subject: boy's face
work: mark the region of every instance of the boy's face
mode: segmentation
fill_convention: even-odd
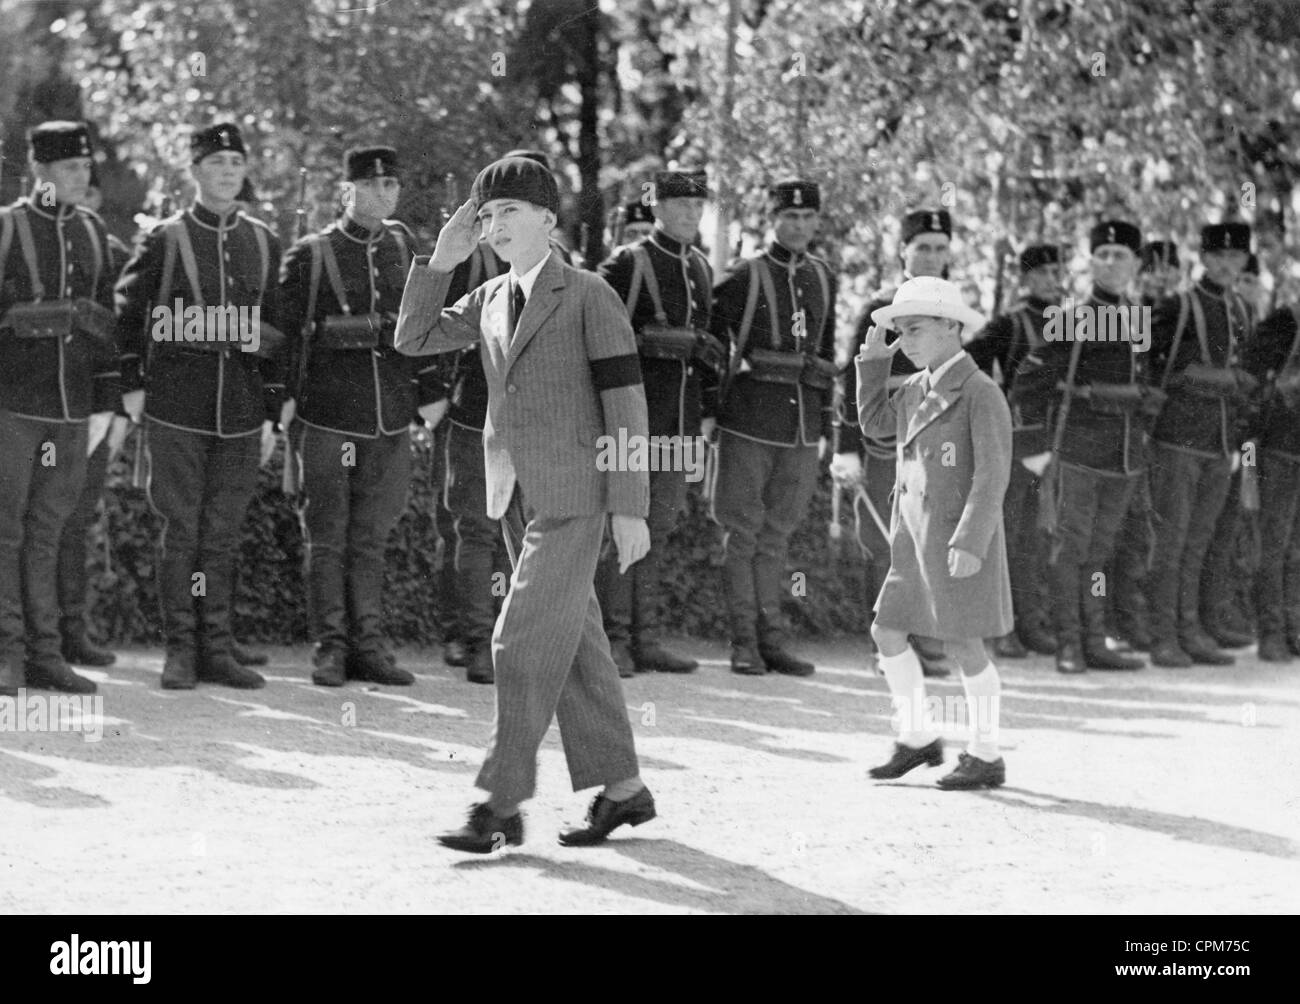
[[[221,203],[233,202],[238,195],[247,174],[247,165],[244,155],[235,151],[221,151],[207,156],[191,167],[191,173],[198,188],[200,200]]]
[[[658,224],[668,236],[681,243],[691,243],[698,233],[704,207],[704,198],[660,198],[655,205],[655,215]]]
[[[940,277],[951,260],[950,239],[945,233],[924,233],[913,238],[902,251],[902,258],[906,272],[913,277],[929,276]]]
[[[531,260],[548,247],[550,234],[556,223],[556,216],[552,211],[522,200],[508,199],[494,199],[481,206],[478,213],[483,235],[492,249],[504,260],[512,264]]]
[[[1133,281],[1139,261],[1137,256],[1127,245],[1109,244],[1099,246],[1093,251],[1091,259],[1092,278],[1095,284],[1114,294],[1122,294]]]
[[[799,253],[804,252],[815,235],[819,226],[820,216],[819,211],[812,209],[786,209],[774,216],[774,232],[776,240],[792,252]]]
[[[1234,286],[1237,278],[1244,269],[1248,259],[1247,252],[1239,250],[1217,250],[1203,253],[1203,263],[1206,277],[1221,287],[1230,288]]]
[[[51,196],[58,203],[83,203],[89,184],[92,161],[90,157],[75,157],[34,164],[34,174],[38,181],[37,204],[48,203]]]
[[[395,211],[400,196],[401,186],[397,178],[389,176],[361,179],[345,184],[345,200],[352,200],[348,204],[355,215],[365,218],[385,219],[391,217]]]
[[[899,333],[903,353],[919,368],[930,367],[932,363],[945,361],[955,350],[960,348],[960,322],[946,318],[917,315],[907,315],[895,319],[892,325]]]
[[[1042,301],[1053,302],[1060,299],[1064,292],[1061,275],[1061,269],[1059,264],[1047,264],[1037,267],[1024,275],[1024,284],[1028,295]]]

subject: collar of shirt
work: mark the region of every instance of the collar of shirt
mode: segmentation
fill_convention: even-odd
[[[361,243],[370,243],[380,238],[386,230],[382,223],[373,231],[362,225],[352,218],[345,215],[339,223],[339,229],[347,237]]]
[[[768,250],[769,255],[774,260],[784,265],[792,264],[796,266],[802,264],[806,257],[806,253],[797,253],[787,248],[778,241],[772,240]]]
[[[1199,281],[1198,284],[1205,292],[1217,298],[1225,299],[1225,288],[1209,279],[1208,277],[1202,276]]]
[[[211,229],[230,230],[239,223],[239,206],[232,206],[223,217],[200,203],[196,202],[190,208],[190,215],[201,225]]]
[[[679,257],[684,257],[688,254],[690,245],[684,244],[672,238],[660,229],[655,229],[649,237],[649,242],[669,254]]]
[[[519,275],[512,265],[510,275],[514,281],[518,283],[523,292],[525,300],[529,299],[535,282],[540,272],[553,253],[549,249],[547,254],[525,274]]]
[[[78,207],[74,204],[60,201],[56,201],[55,205],[51,207],[42,206],[34,195],[25,200],[29,210],[48,219],[67,220],[76,214]]]
[[[1103,304],[1114,305],[1120,304],[1124,298],[1121,294],[1117,294],[1103,288],[1098,285],[1094,284],[1091,291],[1091,297],[1096,301]]]
[[[943,363],[934,371],[927,369],[928,380],[930,388],[933,389],[945,373],[956,363],[963,357],[967,355],[966,350],[960,350],[959,352]]]

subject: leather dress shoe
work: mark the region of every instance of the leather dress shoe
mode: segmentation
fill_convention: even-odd
[[[312,673],[312,682],[317,685],[328,687],[342,687],[347,680],[346,653],[338,648],[327,648],[316,653],[313,657],[314,669]]]
[[[256,671],[239,665],[229,653],[207,653],[197,660],[196,673],[198,681],[226,686],[237,689],[259,689],[265,686],[265,679]]]
[[[1281,635],[1269,635],[1262,638],[1259,643],[1257,656],[1261,661],[1272,662],[1289,662],[1296,658]]]
[[[1028,651],[1017,634],[1014,631],[991,640],[990,647],[994,656],[999,659],[1022,659],[1028,656]]]
[[[1056,669],[1059,673],[1070,674],[1078,674],[1086,672],[1087,664],[1081,645],[1076,642],[1066,642],[1058,645],[1055,654]]]
[[[462,668],[468,665],[470,654],[465,644],[458,639],[451,639],[444,642],[442,660],[449,666]]]
[[[1005,784],[1005,762],[1000,756],[996,761],[989,762],[962,751],[959,755],[957,767],[950,773],[938,779],[937,785],[946,790],[966,790],[997,787]]]
[[[48,657],[29,663],[25,666],[26,684],[29,689],[44,689],[76,694],[90,694],[96,692],[97,686],[94,682],[77,674],[59,657]]]
[[[1220,622],[1206,625],[1206,632],[1211,640],[1215,642],[1220,648],[1239,648],[1248,647],[1256,641],[1254,635],[1231,626]]]
[[[161,679],[161,689],[178,690],[190,690],[196,687],[195,657],[192,651],[185,650],[167,651]]]
[[[936,739],[923,747],[911,747],[895,741],[891,759],[885,764],[870,768],[868,772],[873,779],[886,780],[899,778],[915,768],[922,765],[937,766],[943,762],[942,740]]]
[[[62,642],[61,651],[65,661],[72,664],[95,667],[105,667],[116,663],[116,654],[93,644],[83,631],[70,637],[65,636]]]
[[[742,644],[732,644],[730,662],[731,672],[746,675],[765,675],[767,671],[766,665],[752,645]]]
[[[266,653],[249,649],[241,645],[237,642],[233,642],[231,646],[231,655],[240,666],[255,666],[266,665],[269,661],[269,657]]]
[[[1193,664],[1193,660],[1178,643],[1166,641],[1154,641],[1149,655],[1152,665],[1169,668],[1190,668]]]
[[[1146,665],[1142,659],[1111,651],[1102,639],[1101,641],[1086,642],[1083,646],[1084,662],[1088,669],[1107,670],[1140,670]]]
[[[636,673],[635,663],[628,642],[622,641],[610,641],[610,649],[611,655],[620,677],[625,679],[634,677]]]
[[[490,685],[494,683],[494,670],[491,645],[490,641],[485,641],[475,647],[467,669],[466,677],[468,682],[479,684],[486,684]]]
[[[474,804],[466,824],[457,830],[444,833],[436,837],[439,843],[449,848],[472,853],[486,854],[501,849],[507,845],[517,846],[523,843],[524,830],[522,813],[518,812],[509,817],[495,816],[487,802]]]
[[[796,657],[776,646],[760,646],[759,653],[767,669],[780,674],[804,677],[812,675],[815,671],[814,664]]]
[[[603,842],[611,831],[624,824],[637,826],[656,818],[656,809],[653,797],[647,787],[629,798],[621,801],[613,801],[600,794],[595,796],[588,809],[585,826],[561,832],[558,841],[565,846],[589,846]]]
[[[397,666],[395,657],[386,652],[354,652],[349,653],[346,662],[347,677],[354,680],[392,686],[411,686],[415,681],[414,674]]]
[[[1056,651],[1056,642],[1051,632],[1045,628],[1033,625],[1019,628],[1017,632],[1020,639],[1026,648],[1035,653],[1043,655],[1054,655]]]
[[[696,660],[679,657],[669,652],[656,642],[638,644],[633,651],[636,671],[641,672],[691,673],[700,665]]]
[[[1197,664],[1225,666],[1235,664],[1235,656],[1219,649],[1208,636],[1199,634],[1185,635],[1179,641],[1184,652]]]
[[[26,687],[26,677],[22,655],[11,653],[0,657],[0,696],[17,697],[18,691]]]

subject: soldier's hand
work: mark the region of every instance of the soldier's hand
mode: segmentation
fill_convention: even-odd
[[[123,393],[122,398],[124,410],[134,423],[141,423],[145,401],[145,390],[137,390]]]
[[[964,578],[972,576],[978,572],[982,564],[981,559],[961,548],[951,547],[948,553],[948,568],[950,575],[954,578]]]
[[[126,416],[114,415],[110,427],[108,435],[109,451],[109,458],[110,462],[120,453],[124,445],[125,439],[131,425],[130,419]]]
[[[273,421],[266,420],[262,423],[259,459],[259,467],[265,467],[269,462],[274,452],[276,437]]]
[[[283,403],[280,411],[279,424],[281,430],[287,434],[290,426],[296,414],[296,400],[291,398]]]
[[[448,410],[449,402],[446,398],[433,403],[419,406],[418,413],[429,430],[435,430]]]
[[[857,483],[862,479],[863,473],[862,459],[855,453],[835,453],[829,466],[830,474],[837,485],[852,485]]]
[[[860,362],[890,358],[898,352],[902,346],[901,338],[890,344],[886,344],[886,336],[890,328],[872,325],[868,330],[861,349],[855,359]]]
[[[1241,450],[1237,450],[1232,453],[1230,460],[1231,464],[1230,473],[1235,474],[1241,468],[1242,454]]]
[[[611,517],[611,530],[619,561],[619,571],[622,575],[629,567],[647,554],[650,547],[650,537],[647,523],[644,518],[615,514]]]
[[[1022,458],[1021,462],[1023,466],[1037,477],[1042,477],[1050,460],[1051,456],[1051,452],[1046,452]]]
[[[701,434],[706,441],[712,442],[717,428],[717,419],[714,417],[703,417],[701,420]]]
[[[477,207],[471,200],[467,200],[454,213],[440,231],[433,254],[428,266],[431,271],[449,272],[472,254],[479,240],[480,228],[477,218]]]
[[[113,416],[112,410],[90,414],[88,422],[87,456],[92,455],[109,432]]]

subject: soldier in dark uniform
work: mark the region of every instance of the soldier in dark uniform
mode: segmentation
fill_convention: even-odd
[[[1156,535],[1149,585],[1153,639],[1152,660],[1159,666],[1183,667],[1198,663],[1227,666],[1235,659],[1220,649],[1201,623],[1200,587],[1203,562],[1218,519],[1229,495],[1232,477],[1240,462],[1241,426],[1252,380],[1241,366],[1241,352],[1251,337],[1252,323],[1247,309],[1232,287],[1249,254],[1250,227],[1243,223],[1206,225],[1202,230],[1203,274],[1193,288],[1161,302],[1153,315],[1152,376],[1170,393],[1154,429],[1154,462],[1151,483]]]
[[[29,132],[30,164],[36,184],[32,195],[0,210],[0,452],[5,458],[0,481],[0,695],[15,696],[24,686],[91,694],[96,684],[69,669],[61,652],[57,569],[59,537],[86,480],[89,438],[105,436],[120,394],[111,309],[113,272],[105,229],[97,216],[77,204],[84,200],[92,163],[91,140],[84,122],[45,122]]]
[[[233,659],[231,624],[233,572],[244,514],[255,489],[259,464],[266,464],[274,448],[274,425],[283,404],[285,372],[276,277],[280,254],[278,241],[265,225],[241,213],[235,201],[247,172],[244,141],[236,124],[222,123],[195,131],[191,137],[191,173],[199,190],[194,205],[156,226],[140,241],[116,288],[125,408],[135,421],[145,418],[149,502],[162,520],[157,578],[167,648],[161,686],[167,689],[191,689],[199,681],[243,688],[262,687],[265,679]]]
[[[1141,669],[1142,661],[1110,650],[1106,643],[1106,601],[1105,573],[1119,528],[1144,467],[1141,436],[1143,408],[1153,410],[1153,400],[1145,388],[1138,359],[1145,343],[1125,294],[1136,272],[1141,241],[1138,226],[1122,220],[1105,220],[1093,227],[1090,234],[1092,293],[1084,305],[1068,304],[1045,329],[1046,344],[1030,354],[1018,370],[1011,398],[1029,420],[1041,419],[1050,433],[1051,451],[1026,459],[1026,463],[1046,472],[1045,505],[1054,505],[1055,525],[1047,574],[1055,598],[1056,668],[1066,674],[1088,669]],[[1071,311],[1080,335],[1090,323],[1093,338],[1076,338],[1063,318]]]
[[[446,408],[444,390],[431,374],[420,389],[415,363],[392,348],[392,331],[414,250],[406,229],[390,219],[402,190],[396,151],[389,146],[354,147],[345,153],[346,209],[341,219],[297,242],[286,255],[280,270],[282,314],[289,340],[289,401],[284,412],[296,419],[291,437],[301,474],[300,514],[304,531],[311,630],[314,645],[312,682],[322,686],[341,686],[349,679],[393,685],[411,685],[414,675],[397,665],[382,629],[386,540],[405,508],[411,472],[410,423],[417,418],[435,427]]]
[[[620,246],[632,244],[651,235],[655,228],[656,219],[652,208],[644,199],[639,198],[626,204],[623,208],[623,221]]]
[[[1271,384],[1259,424],[1256,460],[1259,480],[1260,564],[1254,578],[1253,593],[1259,632],[1258,658],[1267,662],[1285,662],[1300,654],[1300,305],[1292,304],[1274,310],[1260,323],[1257,335],[1244,356],[1251,374]]]
[[[839,431],[838,450],[831,463],[831,474],[841,484],[864,483],[867,495],[888,531],[887,521],[892,510],[891,496],[896,480],[896,445],[892,439],[868,440],[862,435],[857,422],[856,404],[857,388],[855,368],[851,363],[844,372],[843,412],[834,419]],[[903,281],[920,276],[947,278],[951,257],[952,219],[946,209],[910,211],[903,217],[898,251],[903,265]],[[867,608],[871,609],[891,563],[888,535],[871,520],[865,528],[864,544],[871,553]],[[891,305],[897,287],[889,286],[879,289],[857,319],[849,360],[856,358],[871,327],[872,311]],[[927,676],[946,676],[950,673],[941,644],[937,640],[913,637],[912,642]],[[892,392],[917,370],[904,353],[896,352],[892,360],[888,388]]]
[[[706,341],[719,344],[709,333],[713,274],[703,253],[694,244],[708,191],[704,171],[663,171],[655,173],[653,203],[656,223],[651,235],[617,250],[598,270],[626,303],[637,339],[649,418],[649,435],[691,442],[703,461],[701,369],[721,367],[721,357],[707,358]],[[606,552],[597,570],[597,590],[607,635],[621,673],[629,660],[637,671],[692,672],[699,663],[667,652],[659,643],[658,592],[666,543],[686,502],[686,473],[663,464],[650,472],[650,552],[621,576],[613,547]],[[714,418],[703,419],[705,436],[711,434]]]
[[[720,393],[717,485],[714,497],[714,518],[725,530],[724,586],[730,619],[732,672],[754,675],[770,670],[793,675],[809,675],[815,666],[786,652],[781,600],[790,583],[784,572],[789,536],[806,515],[816,482],[820,438],[830,438],[837,278],[825,261],[806,253],[820,220],[820,189],[816,183],[793,179],[771,187],[768,204],[776,238],[765,250],[733,267],[714,289],[713,333],[731,342],[730,361]]]
[[[1022,463],[1024,458],[1041,454],[1051,448],[1046,426],[1040,421],[1027,421],[1018,409],[1013,409],[1013,462],[1010,483],[1003,503],[1017,637],[1024,647],[1043,654],[1056,653],[1046,573],[1048,543],[1037,522],[1041,478]],[[1051,307],[1059,307],[1063,293],[1059,247],[1049,244],[1027,246],[1020,256],[1021,277],[1027,295],[1009,311],[993,319],[965,348],[979,367],[992,374],[996,362],[1004,392],[1009,392],[1019,365],[1029,353],[1046,345],[1042,332]],[[1006,638],[995,640],[995,654],[1016,657],[1017,649]]]

